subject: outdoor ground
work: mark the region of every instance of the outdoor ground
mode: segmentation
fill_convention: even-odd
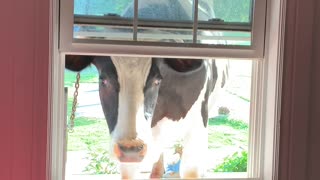
[[[226,90],[221,94],[215,107],[211,110],[208,128],[209,136],[209,147],[210,153],[208,160],[212,171],[218,164],[222,162],[225,157],[231,155],[235,152],[244,150],[247,151],[248,146],[248,142],[250,102],[251,72],[251,61],[231,61],[230,73],[231,77]],[[67,157],[66,176],[70,177],[71,175],[88,174],[91,172],[83,172],[90,162],[87,158],[89,150],[98,151],[108,150],[109,138],[107,126],[103,115],[98,92],[98,83],[97,73],[94,67],[90,67],[81,73],[81,80],[75,124],[74,132],[68,134],[68,146]],[[66,70],[65,79],[65,84],[68,88],[68,116],[70,116],[71,105],[74,91],[73,84],[75,80],[75,73]],[[218,116],[218,108],[222,106],[227,107],[230,111],[230,116]]]

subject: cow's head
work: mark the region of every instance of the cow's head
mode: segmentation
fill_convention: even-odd
[[[66,68],[76,71],[80,71],[92,63],[95,65],[99,73],[99,89],[101,104],[107,121],[110,134],[112,138],[112,149],[115,156],[122,162],[140,162],[144,157],[147,151],[147,145],[151,138],[151,130],[150,126],[155,105],[156,105],[157,97],[162,77],[154,61],[150,58],[118,57],[102,57],[80,56],[66,56]]]
[[[159,59],[128,57],[102,57],[84,56],[66,55],[66,68],[75,71],[80,71],[91,64],[95,65],[99,73],[99,90],[101,103],[108,125],[112,141],[111,146],[113,154],[122,162],[138,162],[142,161],[146,154],[149,145],[152,141],[151,124],[157,100],[158,94],[161,84],[162,77],[158,65]],[[171,68],[182,73],[193,69],[200,66],[201,62],[192,60],[166,59],[164,62]]]

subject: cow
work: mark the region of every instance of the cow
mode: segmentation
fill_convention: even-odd
[[[99,73],[99,91],[100,99],[111,137],[111,152],[120,163],[121,178],[133,178],[138,170],[139,164],[144,163],[151,164],[151,178],[161,178],[164,172],[163,163],[163,147],[166,141],[174,136],[183,138],[183,151],[180,166],[180,177],[185,178],[198,178],[204,174],[207,145],[207,132],[208,110],[219,90],[224,86],[227,74],[224,68],[217,66],[222,62],[208,59],[192,59],[115,56],[88,56],[66,55],[66,68],[75,71],[80,71],[91,64],[95,65]],[[194,19],[192,11],[193,5],[191,1],[155,0],[140,0],[139,5],[138,17],[141,19],[190,22]],[[212,7],[212,1],[208,0],[199,1],[198,20],[207,21],[215,17]],[[133,18],[133,2],[119,15],[125,18]]]
[[[158,58],[146,57],[106,56],[89,56],[67,55],[65,63],[66,68],[73,71],[80,71],[92,64],[97,68],[99,75],[99,94],[102,107],[107,123],[111,139],[110,145],[112,154],[120,163],[120,171],[123,179],[134,178],[140,163],[149,163],[152,168],[150,178],[161,178],[164,172],[162,155],[165,142],[170,136],[169,132],[173,132],[183,138],[183,150],[180,167],[180,176],[183,178],[198,178],[202,176],[205,170],[205,164],[207,145],[207,133],[208,109],[210,109],[210,102],[216,97],[219,90],[224,87],[227,73],[226,69],[219,67],[220,60],[201,59]],[[173,131],[169,131],[170,127]]]

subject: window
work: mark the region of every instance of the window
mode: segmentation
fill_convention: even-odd
[[[137,41],[159,41],[198,44],[213,44],[228,45],[251,46],[252,19],[251,18],[253,2],[251,0],[225,1],[208,0],[192,1],[179,0],[171,1],[166,0],[160,1],[135,1],[131,0],[125,1],[95,1],[94,3],[86,1],[80,1],[76,0],[74,3],[74,12],[75,16],[74,23],[74,39],[99,39]],[[221,9],[229,9],[229,12],[222,12]],[[139,5],[135,6],[136,2]]]
[[[211,0],[181,0],[171,1],[169,0],[157,1],[130,0],[132,1],[95,1],[95,3],[87,1],[61,1],[61,14],[62,20],[60,24],[60,50],[67,52],[76,52],[83,53],[90,45],[90,52],[98,54],[124,54],[119,51],[118,45],[122,45],[126,49],[128,54],[143,55],[177,56],[200,57],[225,57],[226,52],[230,58],[263,58],[265,25],[266,0],[231,0],[227,1]],[[231,11],[230,13],[221,13],[220,8],[227,9]],[[176,12],[169,16],[165,11]],[[238,18],[233,15],[241,12]],[[156,3],[158,9],[153,9],[156,7],[151,3]],[[84,7],[74,10],[74,7]],[[232,5],[231,9],[226,7]]]
[[[247,3],[247,9],[242,10],[248,15],[243,18],[239,16],[231,17],[226,17],[214,5],[210,6],[205,5],[220,2],[216,0],[173,1],[177,4],[171,8],[177,7],[183,3],[188,3],[186,6],[190,15],[183,19],[162,16],[156,17],[154,16],[144,19],[142,13],[149,13],[151,9],[144,11],[142,0],[122,1],[112,2],[120,8],[110,8],[103,12],[94,11],[99,4],[100,0],[86,6],[85,1],[75,0],[74,2],[61,0],[60,5],[60,33],[59,37],[57,26],[54,26],[54,49],[53,54],[55,61],[53,72],[53,94],[60,98],[53,99],[52,130],[52,160],[53,168],[51,169],[54,179],[63,179],[64,173],[63,165],[65,151],[63,149],[64,131],[64,107],[60,106],[64,102],[63,95],[63,73],[64,65],[63,61],[66,54],[112,55],[168,57],[217,58],[232,58],[238,63],[242,61],[235,59],[250,59],[250,66],[252,65],[252,77],[250,125],[250,135],[248,147],[248,171],[244,177],[257,179],[271,177],[274,172],[274,160],[276,152],[275,147],[277,110],[279,88],[277,83],[279,82],[279,57],[274,58],[274,62],[269,59],[273,56],[270,49],[264,57],[264,51],[273,46],[280,47],[269,42],[270,35],[269,33],[272,26],[276,27],[277,42],[280,42],[281,26],[276,22],[281,22],[280,16],[283,11],[277,11],[277,7],[282,7],[281,3],[275,3],[268,6],[279,16],[273,21],[269,19],[272,25],[267,26],[268,32],[265,32],[266,0],[245,0],[231,1],[235,4]],[[214,12],[207,19],[203,19],[202,13],[210,11]],[[262,149],[268,141],[272,143],[272,148]],[[55,4],[53,7],[57,15],[59,5]],[[223,1],[225,6],[230,6],[230,1]],[[267,41],[269,47],[265,47],[265,36]],[[159,33],[149,33],[159,29]],[[128,11],[127,15],[123,14],[124,9]],[[165,42],[158,42],[166,37]],[[274,129],[268,131],[267,127]],[[78,6],[83,8],[75,9]],[[275,50],[275,54],[280,53]]]
[[[225,177],[247,177],[254,169],[248,169],[248,153],[250,157],[257,152],[252,152],[253,147],[249,147],[249,136],[255,136],[257,127],[249,119],[254,119],[250,113],[250,107],[253,103],[251,93],[252,69],[255,63],[250,60],[228,60],[218,59],[216,63],[228,63],[228,78],[226,87],[217,95],[212,98],[216,99],[214,105],[209,111],[209,118],[207,127],[208,133],[208,149],[207,166],[204,178]],[[119,169],[117,165],[117,161],[111,156],[110,147],[111,136],[108,133],[108,128],[102,108],[99,96],[99,82],[98,71],[93,65],[81,71],[81,77],[79,91],[77,98],[78,103],[74,123],[68,118],[69,125],[75,124],[73,131],[67,133],[68,142],[67,147],[66,180],[72,180],[81,178],[88,179],[92,179],[101,177],[110,178],[118,178],[119,174]],[[172,124],[174,128],[166,127],[166,139],[164,147],[164,164],[166,171],[164,177],[170,178],[177,177],[177,169],[181,155],[178,153],[183,145],[182,136],[174,129],[180,127]],[[67,102],[68,106],[67,111],[68,117],[70,117],[73,106],[76,79],[77,73],[69,70],[65,70],[64,86],[68,88]],[[151,171],[147,166],[141,170],[141,178],[147,178]],[[195,109],[200,112],[202,109]],[[192,89],[186,91],[189,93]]]

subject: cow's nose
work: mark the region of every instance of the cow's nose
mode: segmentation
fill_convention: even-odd
[[[120,144],[118,144],[120,150],[124,153],[138,153],[142,151],[144,147],[144,144],[135,146],[127,146]]]
[[[147,145],[141,140],[121,140],[116,143],[114,148],[114,152],[120,162],[141,162],[143,159],[146,153],[147,149]]]

